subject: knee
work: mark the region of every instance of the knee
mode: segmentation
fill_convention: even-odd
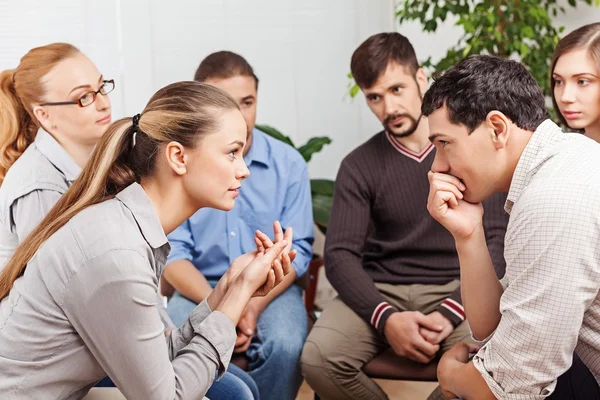
[[[302,351],[300,360],[302,375],[308,380],[312,380],[313,374],[320,374],[318,371],[323,369],[325,365],[325,361],[322,353],[320,349],[317,344],[311,341],[307,341],[304,346]]]
[[[276,359],[280,360],[287,365],[292,361],[297,363],[300,358],[305,338],[301,338],[296,335],[288,335],[284,338],[280,337],[276,338],[271,338],[263,343],[262,350],[264,357],[268,359]]]
[[[358,370],[349,362],[345,362],[345,357],[339,350],[328,341],[324,342],[319,341],[318,338],[309,337],[304,346],[301,355],[300,361],[302,373],[309,383],[312,381],[321,380],[324,378],[332,379],[337,378],[342,379],[355,377]]]

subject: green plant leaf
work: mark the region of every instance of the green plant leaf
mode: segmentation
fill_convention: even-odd
[[[281,141],[290,145],[295,148],[295,146],[293,142],[290,138],[279,131],[275,128],[272,127],[268,125],[262,125],[256,124],[255,127],[256,128],[265,133]]]
[[[352,99],[353,98],[357,96],[357,95],[360,91],[360,87],[355,83],[350,87],[349,93]]]
[[[313,208],[313,218],[315,223],[322,233],[326,234],[333,203],[334,181],[323,179],[313,179],[311,182],[311,188]]]
[[[328,137],[313,137],[304,145],[299,148],[298,149],[303,157],[307,162],[311,159],[313,154],[321,151],[324,145],[329,144],[333,141]]]
[[[546,95],[550,95],[549,74],[549,64],[556,45],[564,29],[560,26],[554,27],[552,17],[566,12],[566,7],[574,7],[581,4],[600,6],[600,0],[568,0],[569,6],[560,5],[556,0],[508,0],[504,1],[492,0],[449,0],[432,2],[431,0],[401,0],[397,2],[396,15],[400,22],[415,20],[420,22],[424,31],[435,32],[438,27],[437,22],[444,16],[454,16],[456,21],[455,25],[463,30],[463,34],[455,45],[449,49],[444,57],[436,63],[421,64],[430,68],[432,77],[439,76],[443,71],[454,65],[468,54],[492,54],[519,59],[526,65]]]
[[[326,179],[311,179],[311,192],[314,193],[329,196],[333,196],[334,188],[334,181]]]

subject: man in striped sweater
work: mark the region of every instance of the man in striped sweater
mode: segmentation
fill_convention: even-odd
[[[351,70],[371,109],[383,125],[384,129],[348,155],[341,164],[336,182],[333,208],[329,224],[325,248],[325,265],[327,277],[340,295],[327,306],[313,328],[304,347],[301,361],[303,374],[310,385],[324,399],[387,399],[386,395],[378,385],[361,371],[362,367],[378,354],[391,346],[397,354],[427,364],[458,342],[471,339],[461,299],[459,262],[453,237],[429,215],[426,207],[429,190],[428,174],[435,156],[435,149],[428,139],[429,133],[426,118],[420,115],[423,95],[427,88],[427,79],[423,69],[419,68],[413,47],[407,39],[398,33],[382,33],[370,37],[353,52]],[[503,243],[508,218],[503,209],[506,193],[493,196],[485,202],[484,223],[488,247],[498,276],[504,275]]]

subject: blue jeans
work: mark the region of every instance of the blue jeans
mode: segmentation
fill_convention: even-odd
[[[228,369],[219,381],[214,381],[205,396],[212,400],[259,400],[259,393],[257,385],[251,377],[244,371],[235,365],[231,364]]]
[[[249,359],[249,370],[248,374],[257,384],[261,399],[266,400],[294,400],[302,382],[299,361],[303,345],[307,335],[307,317],[302,298],[302,290],[298,285],[293,285],[269,304],[258,318],[256,331],[246,355]],[[181,326],[196,306],[193,302],[176,293],[169,302],[167,309],[168,314],[177,326]],[[233,370],[230,364],[229,371]],[[212,398],[208,393],[207,397]]]

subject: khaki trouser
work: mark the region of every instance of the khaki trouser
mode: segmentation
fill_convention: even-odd
[[[362,367],[377,355],[389,347],[378,332],[349,308],[338,297],[327,306],[313,327],[304,346],[301,361],[303,374],[307,382],[323,400],[345,399],[358,400],[384,399],[388,398],[380,386],[362,372]],[[376,284],[377,288],[390,304],[402,311],[419,311],[426,315],[436,310],[441,302],[460,286],[457,280],[444,285],[425,285],[421,284],[407,285]],[[469,326],[463,321],[440,346],[440,355],[459,342],[471,340]]]

